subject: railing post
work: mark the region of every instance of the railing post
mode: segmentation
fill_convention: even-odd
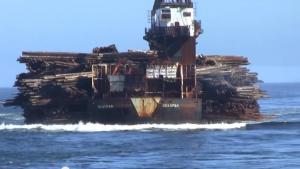
[[[181,97],[183,100],[184,96],[184,85],[183,87],[184,83],[184,78],[183,69],[183,65],[179,65],[182,67],[180,68],[181,72],[180,75],[181,73]]]

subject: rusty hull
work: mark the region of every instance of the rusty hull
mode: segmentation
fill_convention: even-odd
[[[110,98],[96,101],[96,102],[90,105],[90,117],[93,118],[88,120],[93,122],[114,123],[131,123],[152,122],[165,123],[170,122],[174,123],[191,122],[200,122],[202,117],[202,101],[199,99],[189,99],[171,98],[149,97],[142,97],[138,98],[136,97],[134,98]]]

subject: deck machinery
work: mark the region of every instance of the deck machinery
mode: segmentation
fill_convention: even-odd
[[[192,122],[230,120],[255,120],[260,118],[258,102],[256,101],[264,95],[255,84],[257,80],[256,74],[251,72],[242,65],[248,65],[248,60],[243,57],[207,56],[196,56],[196,40],[202,32],[201,23],[195,20],[194,6],[192,0],[155,0],[151,15],[151,27],[145,30],[144,39],[149,42],[150,50],[146,52],[132,51],[120,53],[115,46],[95,48],[91,54],[78,53],[32,52],[24,52],[19,61],[26,64],[29,71],[28,73],[19,75],[16,84],[20,91],[17,97],[7,104],[21,106],[24,110],[24,114],[28,123],[39,122],[48,122],[52,123],[65,122],[87,121],[109,123],[170,122]]]

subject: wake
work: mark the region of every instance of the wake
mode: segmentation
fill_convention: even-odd
[[[247,126],[247,123],[234,123],[230,124],[226,123],[210,124],[192,124],[188,123],[184,124],[149,124],[127,125],[109,125],[93,123],[84,123],[64,125],[46,125],[40,124],[24,125],[4,124],[4,123],[0,125],[0,130],[29,130],[42,131],[65,132],[99,132],[122,131],[153,131],[157,130],[170,131],[177,131],[200,130],[226,130],[244,128]]]

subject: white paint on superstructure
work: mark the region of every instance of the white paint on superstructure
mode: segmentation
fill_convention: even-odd
[[[178,65],[151,65],[147,67],[146,73],[146,77],[150,79],[156,79],[161,77],[171,79],[176,79],[177,75],[177,73]]]
[[[152,19],[152,23],[154,23],[154,26],[157,27],[163,27],[182,26],[188,26],[190,30],[190,36],[193,37],[194,35],[195,30],[194,25],[194,20],[195,16],[194,9],[192,8],[171,7],[163,7],[165,8],[160,8],[156,10],[155,14]]]

